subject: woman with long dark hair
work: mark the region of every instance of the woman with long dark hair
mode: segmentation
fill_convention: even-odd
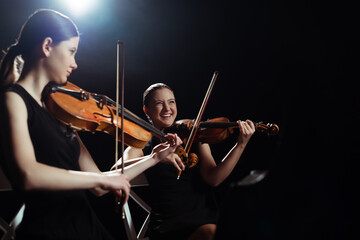
[[[42,99],[42,95],[45,88],[49,83],[64,84],[72,72],[78,67],[75,58],[79,41],[79,34],[76,26],[68,17],[56,11],[43,9],[37,11],[30,16],[23,26],[15,43],[8,48],[1,62],[0,70],[1,96],[0,106],[1,160],[1,164],[14,189],[22,194],[25,204],[25,210],[23,219],[16,233],[16,239],[108,239],[112,238],[97,218],[86,197],[85,190],[89,190],[96,195],[100,196],[110,191],[119,197],[124,197],[124,203],[128,199],[130,188],[129,179],[133,179],[132,169],[128,167],[126,175],[121,174],[120,170],[105,172],[100,171],[76,132],[56,119],[47,111]],[[156,146],[150,155],[140,158],[137,167],[144,170],[159,162],[162,157],[168,155],[179,145],[181,140],[174,135],[168,137],[174,139],[174,144],[164,144]]]

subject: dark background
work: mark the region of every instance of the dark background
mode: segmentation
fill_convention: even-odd
[[[151,83],[164,82],[174,89],[178,105],[178,119],[196,117],[214,71],[220,72],[204,114],[204,119],[224,116],[233,121],[240,119],[275,123],[281,128],[278,135],[269,137],[263,134],[255,134],[244,153],[242,161],[225,182],[216,189],[220,209],[219,238],[224,239],[232,237],[236,239],[307,239],[311,237],[319,239],[358,239],[357,179],[358,143],[360,116],[358,85],[359,16],[356,5],[349,1],[233,1],[223,1],[109,0],[98,1],[96,8],[80,16],[72,12],[59,1],[33,0],[0,1],[0,48],[5,49],[15,40],[22,25],[28,16],[37,8],[49,8],[57,10],[71,17],[77,25],[82,35],[77,56],[78,69],[72,75],[70,81],[88,91],[102,93],[115,100],[116,72],[116,44],[118,40],[125,42],[125,107],[145,119],[142,109],[142,93]],[[112,137],[103,133],[81,133],[83,140],[101,169],[108,170],[113,163],[115,145]],[[92,201],[100,217],[111,232],[117,236],[125,234],[118,216],[113,212],[111,195]],[[249,187],[230,187],[253,169],[268,170],[268,174],[262,182]],[[214,156],[219,161],[233,145],[237,135],[237,132],[222,143],[212,146]]]

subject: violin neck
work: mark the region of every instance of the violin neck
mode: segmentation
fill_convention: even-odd
[[[137,124],[142,127],[146,130],[152,133],[152,135],[159,138],[163,140],[168,140],[166,141],[170,140],[166,138],[164,133],[158,129],[156,128],[151,124],[147,122],[141,118],[137,116],[125,108],[124,109],[124,117],[129,120]],[[121,106],[119,106],[119,109],[121,109]]]
[[[200,124],[200,128],[222,128],[239,127],[238,123],[236,122],[201,122]],[[253,122],[256,128],[259,124],[263,124],[261,122],[257,123],[258,122]]]
[[[269,123],[265,124],[262,122],[254,122],[255,128],[256,131],[266,133],[269,135],[276,135],[279,131],[279,127],[275,124],[271,124]],[[200,128],[235,128],[237,127],[238,128],[239,126],[237,122],[201,122],[200,124]]]
[[[236,122],[201,122],[199,127],[202,128],[223,128],[234,127],[238,127],[238,123]]]
[[[152,133],[152,135],[160,139],[167,141],[169,141],[169,140],[163,132],[156,128],[151,124],[134,114],[130,111],[128,109],[124,108],[124,117],[129,120],[137,124],[142,127],[146,130]],[[118,106],[120,112],[122,106]]]
[[[163,140],[170,140],[165,137],[165,134],[156,128],[151,124],[130,111],[124,107],[124,118],[140,126],[146,130],[152,133],[152,135],[159,138]],[[104,95],[97,94],[91,96],[93,97],[99,101],[99,102],[106,101],[106,104],[116,107],[116,104],[113,100]],[[121,112],[123,106],[119,105],[117,107],[118,108],[118,112]]]

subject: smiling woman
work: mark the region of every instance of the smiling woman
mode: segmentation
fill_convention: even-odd
[[[149,185],[151,194],[147,195],[147,200],[152,209],[149,226],[149,238],[156,240],[170,239],[175,240],[189,240],[196,239],[209,240],[214,238],[216,228],[217,214],[217,208],[213,188],[222,183],[230,174],[238,163],[247,144],[255,130],[253,122],[249,120],[245,121],[238,120],[237,124],[240,130],[237,142],[228,152],[222,160],[215,161],[209,144],[199,142],[192,148],[199,157],[199,164],[185,170],[185,166],[179,155],[173,153],[168,155],[166,159],[160,163],[144,172]],[[148,87],[143,94],[143,109],[149,120],[159,131],[164,131],[174,124],[178,111],[173,90],[167,85],[163,83],[155,83]],[[124,163],[128,165],[136,167],[136,163],[132,159],[143,156],[149,152],[152,144],[156,144],[159,139],[153,138],[144,149],[137,149],[129,146],[124,153]],[[183,171],[181,178],[177,178],[180,171]]]

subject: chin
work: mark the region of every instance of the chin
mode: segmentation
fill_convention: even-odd
[[[157,125],[158,127],[156,128],[161,129],[162,129],[170,127],[171,125],[165,123],[161,123]]]
[[[59,85],[62,85],[66,83],[67,82],[67,78],[66,77],[64,78],[58,78],[53,80],[53,82]]]
[[[61,80],[61,84],[64,84],[68,82],[68,80],[66,76],[65,78]]]
[[[173,125],[174,121],[170,121],[172,122],[164,123],[163,122],[163,127],[166,128],[171,127]]]

